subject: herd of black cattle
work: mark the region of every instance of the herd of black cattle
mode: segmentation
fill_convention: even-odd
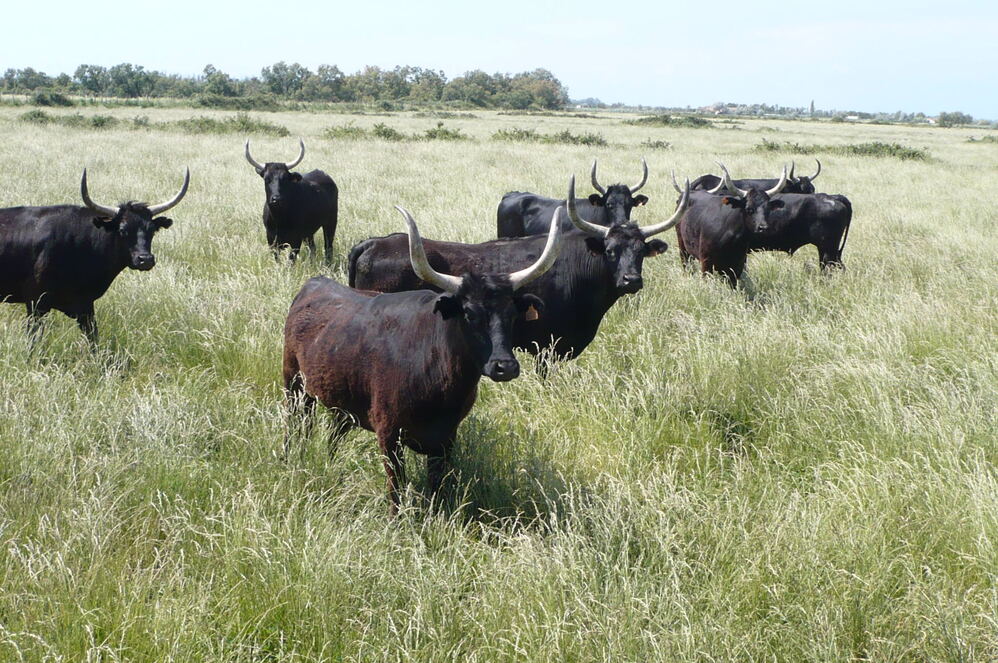
[[[482,374],[500,383],[518,377],[520,369],[512,348],[561,360],[579,355],[595,337],[601,320],[618,298],[641,290],[643,260],[666,252],[666,242],[651,238],[675,226],[682,262],[699,261],[702,272],[720,272],[735,287],[751,250],[794,251],[807,244],[817,246],[821,267],[839,266],[853,211],[845,196],[815,193],[814,181],[820,173],[798,177],[784,166],[779,179],[733,179],[721,163],[722,175],[703,175],[681,188],[672,175],[679,202],[670,219],[642,227],[631,221],[631,211],[649,200],[636,192],[647,183],[648,167],[642,159],[643,177],[637,185],[600,185],[594,160],[590,177],[595,193],[577,200],[573,175],[565,200],[518,192],[504,194],[497,211],[498,239],[476,244],[422,240],[411,213],[398,206],[409,232],[363,240],[349,252],[349,287],[323,276],[308,280],[293,301],[284,330],[283,376],[289,411],[303,413],[308,422],[317,400],[335,413],[334,435],[356,424],[376,433],[386,469],[392,513],[397,509],[404,473],[402,444],[426,456],[430,492],[439,490],[458,425],[472,408]],[[189,189],[189,169],[178,195],[159,205],[131,202],[116,206],[99,205],[90,198],[85,169],[80,190],[83,205],[0,208],[0,300],[26,305],[31,336],[37,335],[40,318],[54,308],[75,319],[92,343],[98,342],[94,305],[122,269],[150,270],[156,262],[151,249],[153,235],[173,222],[162,214],[179,203]],[[315,255],[314,233],[323,228],[325,263],[330,264],[338,214],[338,189],[332,178],[318,169],[302,175],[291,170],[305,158],[302,140],[295,161],[258,163],[245,143],[245,157],[264,181],[266,193],[263,215],[267,241],[277,259],[285,246],[294,261],[303,242]],[[291,440],[290,426],[283,445],[286,458]]]

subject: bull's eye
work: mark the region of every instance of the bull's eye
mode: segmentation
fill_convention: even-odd
[[[611,260],[616,260],[618,256],[618,252],[616,248],[611,248],[606,251],[607,256]]]
[[[480,319],[480,317],[477,311],[471,309],[465,310],[465,317],[467,321],[471,324],[477,324]]]

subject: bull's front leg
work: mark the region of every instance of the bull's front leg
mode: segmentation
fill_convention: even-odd
[[[400,486],[405,484],[405,476],[403,450],[399,442],[400,436],[399,428],[395,428],[388,430],[382,429],[377,434],[380,448],[387,477],[387,486],[389,501],[389,514],[394,517],[398,514],[400,499]]]

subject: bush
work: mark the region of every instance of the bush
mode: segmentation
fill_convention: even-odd
[[[593,133],[588,133],[576,135],[567,130],[565,130],[556,134],[543,137],[544,142],[553,143],[594,146],[605,146],[608,144],[606,140],[602,135]]]
[[[291,134],[286,127],[263,121],[254,119],[246,113],[239,113],[234,116],[220,120],[209,117],[194,117],[172,123],[175,126],[189,133],[202,134],[227,134],[232,133],[245,134],[250,133],[271,135],[278,137],[284,137]]]
[[[645,140],[640,144],[641,146],[649,149],[664,150],[671,149],[672,145],[670,142],[661,140]]]
[[[998,143],[998,136],[991,135],[987,135],[975,140],[974,136],[969,137],[967,142],[978,143]]]
[[[468,136],[461,133],[459,129],[449,129],[444,127],[442,122],[438,122],[436,127],[425,130],[425,138],[428,140],[446,140],[450,141],[461,140],[469,140]]]
[[[818,145],[801,145],[797,143],[770,141],[763,139],[762,143],[754,147],[755,151],[768,152],[776,152],[807,155],[821,152],[854,156],[891,157],[903,160],[927,160],[930,156],[928,150],[909,147],[895,143],[874,142],[858,144],[824,146]]]
[[[243,97],[229,97],[213,94],[201,94],[194,97],[193,105],[199,107],[246,111],[252,110],[267,111],[275,111],[281,109],[281,104],[273,97],[266,95],[258,95]]]
[[[49,124],[54,118],[44,111],[36,109],[18,116],[21,121],[37,124]]]
[[[69,107],[74,106],[74,102],[63,94],[58,92],[48,91],[38,91],[31,97],[31,103],[38,106],[57,107]]]
[[[675,117],[668,115],[657,115],[624,121],[625,124],[643,126],[681,127],[688,128],[704,128],[714,126],[711,122],[702,118],[690,115],[677,116]]]
[[[515,128],[501,129],[495,132],[491,136],[492,140],[515,142],[539,142],[543,137],[534,130],[530,129]]]
[[[325,130],[323,134],[326,138],[333,139],[350,139],[355,140],[367,138],[369,135],[365,128],[354,126],[352,122],[346,125],[331,127]]]
[[[401,132],[382,123],[376,123],[371,130],[374,136],[390,142],[397,142],[407,140],[407,136]]]

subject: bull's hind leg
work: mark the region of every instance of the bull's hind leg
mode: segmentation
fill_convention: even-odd
[[[29,338],[29,342],[32,347],[40,340],[42,319],[51,309],[39,302],[27,302],[26,307],[27,316],[26,328]]]
[[[286,420],[282,457],[282,461],[288,462],[290,456],[291,440],[293,435],[303,440],[307,438],[311,430],[316,402],[315,398],[307,393],[304,388],[304,379],[300,372],[292,372],[289,377],[286,371],[285,388],[286,400],[285,398]],[[300,447],[304,449],[304,443]]]
[[[390,501],[389,512],[391,516],[397,516],[400,502],[400,487],[406,483],[405,475],[403,449],[400,443],[400,432],[398,427],[392,428],[382,428],[377,431],[379,445],[387,477],[387,484],[388,496]]]
[[[308,248],[311,255],[310,256],[311,259],[316,259],[317,257],[314,236],[308,235],[304,238],[304,242]]]

